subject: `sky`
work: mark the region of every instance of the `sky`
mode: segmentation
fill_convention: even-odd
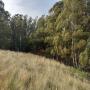
[[[60,1],[58,0],[2,0],[5,4],[5,10],[9,11],[11,15],[18,14],[18,13],[21,14],[27,15],[33,17],[39,16],[39,17],[44,14],[46,14],[44,15],[48,14],[48,10],[53,6],[55,2]]]

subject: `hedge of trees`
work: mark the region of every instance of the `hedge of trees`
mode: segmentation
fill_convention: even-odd
[[[16,51],[20,51],[31,52],[53,58],[68,65],[73,65],[74,67],[81,68],[90,68],[90,12],[89,1],[87,4],[86,0],[64,0],[56,3],[55,4],[49,11],[49,13],[47,16],[43,15],[39,18],[36,18],[34,19],[30,17],[18,14],[17,14],[12,17],[10,17],[10,15],[7,11],[3,10],[1,10],[0,17],[0,48],[3,49],[8,49]]]

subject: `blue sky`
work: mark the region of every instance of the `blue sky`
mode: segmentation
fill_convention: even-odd
[[[22,14],[26,14],[33,17],[40,16],[44,14],[47,14],[49,9],[52,7],[55,2],[60,1],[58,0],[3,0],[5,4],[5,9],[9,11],[12,15],[19,13]]]

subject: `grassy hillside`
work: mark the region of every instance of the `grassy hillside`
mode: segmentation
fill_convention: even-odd
[[[49,60],[43,57],[37,56],[32,54],[18,53],[8,51],[4,51],[0,50],[0,90],[90,90],[90,82],[86,80],[87,79],[83,77],[86,75],[82,72],[78,73],[77,70],[71,69],[68,67],[64,66],[64,65],[52,60]]]

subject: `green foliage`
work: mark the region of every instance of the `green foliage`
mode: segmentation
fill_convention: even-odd
[[[30,33],[34,31],[35,29],[35,25],[36,25],[34,20],[31,18],[28,19],[27,16],[25,16],[17,14],[18,15],[13,16],[10,23],[11,24],[12,32],[12,49],[21,51],[25,51],[25,50],[27,46],[26,43],[27,45],[27,40],[29,37]]]
[[[89,9],[90,9],[89,5],[90,3],[85,1],[86,0],[61,0],[63,1],[59,1],[49,10],[49,14],[47,16],[43,15],[39,18],[33,19],[30,17],[29,19],[28,17],[23,15],[17,14],[12,17],[11,18],[9,14],[7,11],[3,10],[0,11],[2,12],[0,15],[0,48],[6,49],[10,49],[18,51],[27,51],[36,53],[57,59],[65,63],[65,64],[72,65],[75,67],[83,66],[81,67],[89,66],[90,64],[90,23],[90,13]]]
[[[85,51],[80,54],[80,63],[82,67],[85,67],[88,63],[88,54],[86,49]]]
[[[9,23],[10,19],[9,16],[10,18],[10,16],[8,12],[4,10],[0,10],[0,48],[3,49],[8,49],[9,48],[10,50],[11,37],[11,31]]]
[[[90,39],[88,39],[87,42],[88,42],[86,48],[84,52],[81,52],[79,59],[80,60],[80,64],[82,67],[86,67],[89,68],[90,64]]]

